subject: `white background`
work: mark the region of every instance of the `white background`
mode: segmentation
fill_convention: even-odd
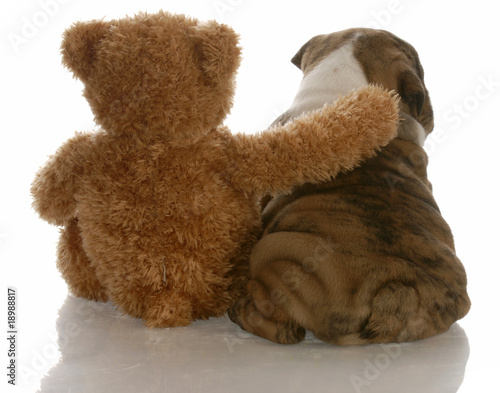
[[[181,1],[24,0],[2,2],[0,9],[1,36],[0,87],[0,231],[1,291],[6,293],[9,285],[17,288],[19,295],[19,322],[22,344],[19,350],[26,365],[43,344],[52,340],[57,311],[66,296],[66,287],[55,267],[55,250],[59,230],[37,219],[30,206],[29,188],[35,172],[56,149],[77,130],[92,130],[95,126],[88,105],[81,95],[81,85],[60,64],[59,46],[62,31],[75,21],[102,18],[116,18],[142,11],[154,12],[160,9],[186,14],[201,19],[214,19],[231,25],[241,36],[243,60],[238,76],[234,108],[226,122],[234,132],[252,133],[266,128],[292,101],[301,79],[301,72],[290,63],[291,56],[312,36],[353,27],[375,27],[389,30],[414,45],[420,55],[435,113],[436,127],[426,146],[430,158],[429,177],[443,214],[454,231],[457,251],[468,272],[470,294],[473,304],[471,311],[460,323],[465,330],[471,346],[470,358],[461,392],[474,391],[475,386],[486,383],[490,392],[498,388],[498,307],[499,243],[498,172],[500,85],[499,18],[495,2],[486,0],[466,1],[408,0],[346,1],[185,0]],[[24,391],[35,388],[39,377],[33,376]],[[1,295],[2,315],[6,315],[6,302]],[[3,369],[6,356],[2,348],[0,360]]]

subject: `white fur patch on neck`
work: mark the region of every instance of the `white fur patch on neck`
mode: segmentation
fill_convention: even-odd
[[[330,53],[325,59],[324,59],[310,72],[304,77],[300,85],[299,90],[289,110],[291,116],[295,117],[305,112],[323,107],[325,103],[330,103],[336,100],[340,95],[344,95],[353,90],[369,84],[363,71],[359,63],[353,55],[353,46],[351,42]]]
[[[400,114],[401,120],[398,126],[398,136],[399,138],[413,142],[419,145],[419,146],[423,146],[427,135],[425,130],[421,124],[411,116],[401,112]]]

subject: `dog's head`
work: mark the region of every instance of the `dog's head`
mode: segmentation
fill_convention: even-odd
[[[401,98],[401,111],[413,117],[423,126],[427,134],[431,132],[434,125],[433,112],[428,92],[424,82],[424,72],[417,53],[413,46],[404,41],[387,31],[361,28],[356,28],[325,35],[319,35],[314,37],[306,43],[302,47],[292,59],[292,63],[301,69],[305,76],[309,73],[330,54],[345,45],[351,44],[353,58],[357,60],[369,83],[377,84],[397,92]]]

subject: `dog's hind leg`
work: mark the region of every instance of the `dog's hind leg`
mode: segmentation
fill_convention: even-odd
[[[284,313],[270,300],[268,290],[263,284],[255,280],[251,280],[248,285],[249,293],[246,297],[242,298],[231,307],[228,313],[231,320],[247,331],[276,343],[285,344],[292,344],[297,343],[303,340],[305,336],[305,329],[294,322]]]

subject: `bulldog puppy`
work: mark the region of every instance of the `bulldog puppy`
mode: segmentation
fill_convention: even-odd
[[[455,253],[453,236],[434,199],[426,171],[428,159],[422,147],[426,136],[433,130],[433,113],[418,54],[411,45],[386,31],[367,29],[352,29],[314,37],[299,50],[291,61],[305,73],[299,90],[289,110],[276,120],[274,124],[283,124],[304,112],[320,107],[353,89],[369,84],[377,84],[395,91],[401,96],[400,111],[401,121],[397,138],[357,169],[322,184],[307,184],[297,188],[290,194],[280,194],[269,201],[263,211],[264,233],[250,255],[251,280],[248,285],[248,295],[236,303],[229,311],[230,318],[244,329],[277,343],[295,343],[304,339],[306,329],[312,331],[316,337],[327,342],[342,345],[412,341],[445,332],[456,321],[466,315],[470,307],[464,268]]]

